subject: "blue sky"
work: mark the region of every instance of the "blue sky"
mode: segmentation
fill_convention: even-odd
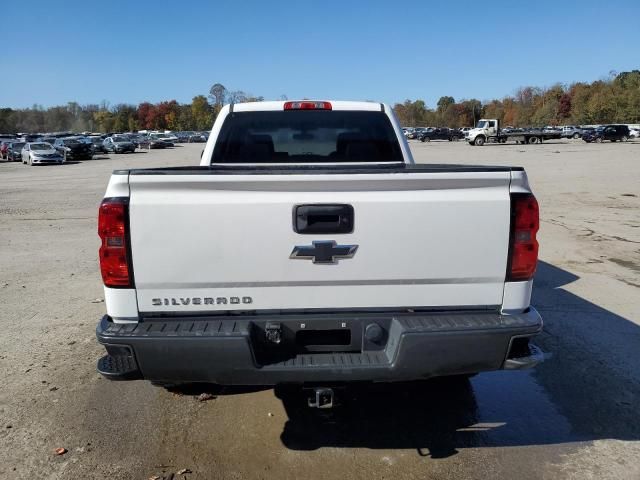
[[[273,100],[285,93],[289,98],[368,99],[392,103],[409,98],[423,98],[432,107],[442,94],[457,98],[499,99],[523,85],[547,86],[556,82],[591,81],[607,76],[611,70],[622,71],[640,68],[640,8],[637,1],[548,1],[524,2],[511,0],[486,2],[370,1],[171,1],[50,2],[24,0],[4,3],[0,10],[3,26],[0,75],[0,107],[27,107],[36,103],[48,106],[74,101],[81,103],[134,103],[174,99],[188,103],[195,94],[206,94],[214,82]]]

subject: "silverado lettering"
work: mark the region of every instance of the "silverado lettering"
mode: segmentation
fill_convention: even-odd
[[[183,297],[177,298],[173,297],[169,298],[152,298],[151,302],[153,306],[171,305],[174,306],[203,305],[212,305],[219,304],[217,305],[234,304],[251,304],[253,301],[252,297],[246,296],[241,297],[189,297],[185,298]]]

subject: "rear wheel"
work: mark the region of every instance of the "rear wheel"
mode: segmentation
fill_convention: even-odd
[[[528,143],[531,144],[535,144],[539,143],[539,137],[537,137],[533,136],[535,137],[530,137]]]
[[[575,133],[572,138],[575,139],[579,139],[580,137],[581,136],[577,133]]]
[[[475,138],[474,144],[477,146],[483,146],[485,142],[485,138],[483,136],[479,136]]]
[[[602,141],[603,141],[601,137],[599,137],[595,139],[595,142],[598,143],[602,143]]]
[[[425,142],[430,142],[430,138],[428,137],[423,137],[422,141]]]

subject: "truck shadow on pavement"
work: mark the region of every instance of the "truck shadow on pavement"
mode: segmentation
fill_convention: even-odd
[[[366,385],[348,388],[341,396],[342,406],[329,410],[309,409],[300,389],[276,388],[276,394],[282,401],[288,417],[281,436],[284,446],[294,450],[312,450],[324,447],[349,447],[379,449],[415,449],[421,457],[444,458],[456,454],[460,448],[564,444],[602,439],[640,440],[640,366],[629,368],[619,362],[626,353],[640,351],[640,328],[632,322],[564,290],[564,286],[580,278],[551,264],[539,262],[532,303],[539,309],[545,321],[545,330],[535,341],[552,357],[532,371],[504,371],[485,373],[472,378],[438,378],[426,381],[387,385]]]

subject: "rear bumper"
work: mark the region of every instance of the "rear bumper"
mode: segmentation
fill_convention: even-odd
[[[108,354],[98,362],[98,371],[111,380],[144,379],[165,383],[209,382],[227,385],[271,385],[286,383],[373,381],[382,382],[403,381],[492,370],[528,368],[542,361],[542,353],[527,341],[542,330],[542,319],[536,310],[532,308],[525,313],[514,315],[501,315],[496,312],[348,314],[277,316],[169,318],[147,320],[136,324],[115,324],[105,315],[97,327],[97,340],[106,347]],[[284,352],[288,333],[304,324],[306,328],[332,328],[337,325],[350,330],[355,348],[340,352]],[[284,331],[282,344],[264,346],[264,326],[278,321]],[[384,338],[376,344],[367,340],[363,332],[374,322],[384,328]]]

